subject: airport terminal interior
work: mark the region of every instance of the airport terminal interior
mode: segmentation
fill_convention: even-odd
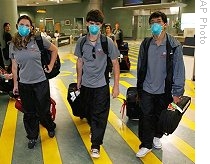
[[[129,119],[126,115],[126,109],[124,113],[121,110],[124,103],[123,99],[126,99],[127,88],[136,86],[137,78],[137,62],[139,49],[142,39],[137,39],[125,37],[124,41],[128,42],[129,48],[128,54],[131,66],[129,71],[120,71],[120,93],[117,99],[111,98],[111,103],[108,121],[103,143],[101,147],[99,160],[90,157],[90,130],[86,118],[82,119],[73,115],[71,107],[67,99],[68,84],[76,82],[76,58],[74,51],[77,40],[70,35],[51,40],[58,46],[58,52],[61,62],[61,71],[58,76],[50,80],[50,88],[51,96],[56,102],[56,114],[55,118],[56,128],[56,133],[54,138],[49,138],[47,131],[40,124],[40,134],[36,146],[32,149],[28,149],[27,145],[28,141],[23,123],[23,113],[19,111],[15,108],[15,99],[10,97],[7,92],[0,92],[0,164],[93,164],[136,164],[140,163],[151,164],[191,164],[195,163],[195,84],[194,61],[195,37],[191,28],[185,31],[186,36],[176,36],[183,45],[184,61],[186,71],[185,90],[184,96],[190,96],[192,100],[189,107],[183,116],[178,127],[173,134],[163,136],[161,140],[162,142],[162,149],[154,149],[146,156],[142,158],[137,158],[136,155],[139,149],[140,140],[138,138],[138,119]],[[113,74],[110,79],[110,90],[112,90],[113,84]]]

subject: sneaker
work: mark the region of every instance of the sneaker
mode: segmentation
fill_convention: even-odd
[[[99,158],[100,156],[99,150],[97,149],[91,149],[91,157],[94,158]]]
[[[162,144],[160,138],[154,137],[153,140],[153,147],[157,149],[161,149],[162,148]]]
[[[144,157],[147,153],[151,152],[152,149],[148,149],[148,148],[147,148],[144,147],[140,148],[136,155],[136,157]]]
[[[109,78],[111,78],[111,72],[109,72]]]
[[[35,147],[36,143],[36,139],[30,139],[28,143],[28,147],[29,149],[33,149]]]
[[[51,130],[53,131],[48,131],[48,135],[51,139],[52,138],[55,136],[55,130]]]

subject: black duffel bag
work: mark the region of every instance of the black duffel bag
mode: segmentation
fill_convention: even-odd
[[[72,109],[73,115],[81,118],[81,119],[85,117],[85,112],[82,108],[82,104],[81,99],[80,92],[77,88],[77,83],[73,83],[69,84],[67,96],[67,99]]]
[[[176,129],[178,127],[179,123],[180,122],[183,115],[186,111],[188,108],[191,102],[191,97],[186,96],[182,96],[181,99],[181,101],[177,104],[172,103],[170,104],[168,109],[162,111],[160,116],[159,119],[158,125],[162,132],[166,135],[172,134]]]

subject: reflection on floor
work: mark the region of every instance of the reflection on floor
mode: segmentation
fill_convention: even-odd
[[[138,150],[138,146],[140,142],[137,136],[138,120],[129,120],[126,116],[122,119],[120,111],[122,103],[123,103],[121,99],[111,99],[111,107],[103,145],[101,149],[101,157],[98,159],[92,159],[89,153],[90,145],[89,128],[85,119],[81,119],[73,116],[71,109],[67,101],[67,90],[69,83],[76,82],[76,74],[75,65],[76,59],[73,54],[74,49],[74,45],[59,47],[59,52],[62,64],[62,70],[60,75],[54,79],[50,80],[51,86],[51,97],[56,100],[56,104],[57,112],[55,121],[57,125],[56,132],[56,137],[52,139],[48,137],[46,130],[40,125],[40,135],[39,142],[33,150],[29,150],[27,147],[27,143],[26,134],[22,123],[23,115],[14,108],[14,99],[9,98],[8,94],[0,94],[0,164],[33,164],[31,163],[39,164],[47,163],[52,164],[83,164],[98,163],[107,164],[111,163],[118,164],[130,164],[139,163],[156,164],[160,163],[169,164],[190,164],[195,163],[195,83],[190,79],[186,80],[186,88],[185,95],[192,96],[192,102],[189,108],[185,114],[179,126],[173,134],[162,138],[163,146],[162,150],[157,150],[153,149],[147,156],[141,159],[135,157],[135,154]],[[131,62],[131,68],[130,72],[121,73],[120,78],[120,97],[125,98],[127,88],[136,85],[136,66],[139,43],[129,41],[130,50],[129,51],[129,55]],[[113,85],[113,80],[111,77],[111,81],[110,90]]]

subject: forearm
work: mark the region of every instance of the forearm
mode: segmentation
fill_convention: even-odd
[[[120,72],[119,63],[117,59],[116,59],[112,61],[113,65],[114,79],[114,87],[119,87],[119,82]]]
[[[80,84],[81,84],[82,74],[82,67],[83,63],[82,65],[82,60],[83,59],[79,58],[78,57],[76,65],[77,79],[77,83]]]
[[[18,76],[17,71],[18,67],[16,62],[15,59],[12,59],[12,70],[13,78],[14,86],[18,87],[16,86],[18,86],[18,80],[17,82]]]
[[[53,44],[52,43],[49,49],[52,53],[51,54],[51,58],[49,66],[50,66],[52,69],[57,58],[58,52],[58,51],[57,47]]]
[[[184,94],[185,78],[185,68],[183,58],[182,51],[177,48],[177,54],[174,54],[175,58],[174,59],[174,68],[173,77],[172,94],[174,96],[180,96]]]

